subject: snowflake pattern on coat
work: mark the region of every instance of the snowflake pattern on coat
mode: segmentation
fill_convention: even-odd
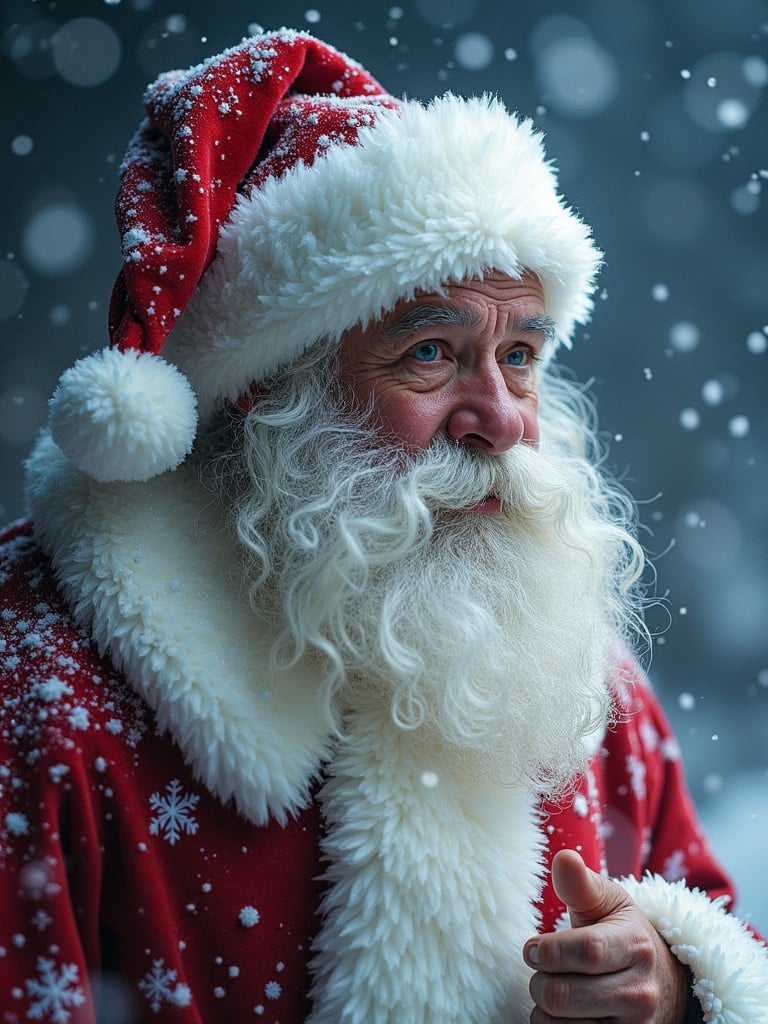
[[[188,985],[181,983],[176,983],[177,971],[166,968],[164,959],[160,958],[153,961],[152,967],[138,983],[138,987],[146,997],[151,1010],[155,1013],[159,1013],[164,1002],[179,1007],[187,1007],[193,999]]]
[[[79,983],[79,971],[76,964],[63,964],[58,968],[55,961],[40,956],[36,965],[38,978],[27,979],[25,983],[30,1002],[27,1017],[33,1020],[49,1021],[53,1024],[66,1024],[70,1021],[72,1008],[82,1006],[85,1001],[85,997]]]
[[[149,830],[152,835],[161,835],[173,846],[179,840],[181,832],[193,836],[198,830],[198,824],[191,812],[196,806],[200,797],[195,794],[184,794],[179,779],[173,779],[166,787],[167,795],[162,796],[157,791],[150,796],[150,807],[159,813],[150,821]]]

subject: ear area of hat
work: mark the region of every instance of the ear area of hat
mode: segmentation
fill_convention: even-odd
[[[197,427],[197,400],[190,383],[175,366],[150,353],[107,348],[84,357],[63,373],[50,403],[50,428],[53,439],[69,459],[81,470],[97,481],[142,481],[179,466],[192,449]]]

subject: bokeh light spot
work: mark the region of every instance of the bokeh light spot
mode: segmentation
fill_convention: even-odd
[[[747,416],[743,415],[737,415],[730,420],[728,426],[729,433],[735,438],[742,438],[747,436],[750,431],[750,422]]]
[[[22,134],[15,137],[11,143],[11,150],[14,155],[21,156],[26,156],[30,154],[34,147],[33,139],[28,135]]]
[[[748,184],[737,187],[731,192],[730,199],[731,206],[735,212],[741,215],[750,215],[758,211],[761,205],[761,192],[752,188]]]
[[[169,16],[166,20],[166,27],[169,32],[175,35],[180,35],[187,31],[188,27],[188,20],[183,14],[175,14]]]
[[[53,60],[56,70],[65,81],[79,87],[93,87],[103,84],[116,72],[120,64],[122,48],[119,36],[107,23],[94,18],[82,17],[66,22],[53,38]]]
[[[29,266],[41,274],[54,277],[74,272],[86,262],[93,248],[94,234],[90,219],[81,207],[72,202],[55,202],[40,208],[30,219],[24,229],[22,237],[22,252]]]
[[[768,350],[768,337],[762,332],[756,331],[749,334],[746,341],[746,345],[749,352],[756,355],[763,354]]]
[[[714,379],[709,379],[703,385],[701,391],[702,398],[707,405],[714,406],[721,404],[725,396],[725,389],[721,381]]]
[[[454,53],[457,64],[467,70],[483,70],[491,65],[494,55],[494,48],[491,41],[486,35],[476,32],[462,34],[457,40]]]
[[[718,133],[740,129],[748,122],[760,99],[760,88],[751,83],[744,74],[744,55],[732,53],[709,54],[696,64],[690,79],[684,87],[683,103],[690,118],[708,131]]]
[[[728,98],[719,103],[716,109],[716,115],[718,122],[728,129],[735,129],[743,127],[747,122],[749,118],[749,110],[746,104],[741,100],[732,98]]]
[[[742,66],[742,72],[745,79],[749,84],[758,88],[762,88],[768,85],[768,64],[761,56],[750,56],[744,59]]]
[[[683,429],[691,431],[697,429],[700,425],[700,414],[694,409],[689,407],[682,410],[679,416],[679,421]]]
[[[618,90],[619,78],[616,63],[612,55],[590,38],[579,35],[555,39],[539,51],[537,62],[537,73],[543,90],[546,94],[549,106],[562,114],[577,117],[591,117],[607,109],[615,98]]]
[[[694,324],[687,321],[679,321],[671,326],[669,332],[669,339],[672,346],[677,352],[684,353],[688,353],[693,351],[698,347],[700,340],[700,329]]]

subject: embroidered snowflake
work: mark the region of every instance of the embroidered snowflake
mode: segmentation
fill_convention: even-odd
[[[157,791],[150,796],[151,809],[159,813],[150,822],[149,830],[152,835],[160,834],[173,846],[179,838],[182,831],[189,835],[195,834],[199,826],[191,812],[200,800],[197,794],[183,794],[180,781],[174,778],[166,787],[167,795],[162,796]]]
[[[279,983],[275,981],[269,981],[265,986],[265,994],[268,1000],[275,1000],[281,995],[282,989]]]
[[[574,810],[578,817],[584,818],[587,816],[589,808],[587,799],[585,795],[580,793],[577,793],[574,798],[573,805]]]
[[[79,983],[78,968],[76,964],[63,964],[57,969],[54,960],[38,956],[36,967],[39,978],[26,979],[27,994],[30,999],[30,1006],[26,1016],[33,1020],[49,1020],[54,1024],[67,1024],[71,1018],[70,1008],[81,1006],[86,1000]]]
[[[181,1007],[187,1007],[191,1002],[191,992],[188,986],[182,983],[174,984],[177,974],[175,969],[166,968],[164,958],[154,959],[152,967],[138,983],[138,987],[144,994],[153,1012],[158,1014],[164,1002]]]
[[[661,753],[665,761],[676,761],[680,759],[681,755],[680,747],[674,737],[664,738],[661,744]]]
[[[626,757],[626,768],[630,778],[630,785],[635,796],[638,800],[642,800],[646,794],[646,785],[645,781],[646,771],[646,767],[642,760],[632,753]]]
[[[681,879],[685,877],[687,873],[684,851],[678,848],[665,860],[662,873],[664,878],[669,882],[673,882]]]
[[[645,720],[641,722],[639,729],[642,741],[646,749],[650,752],[654,751],[658,748],[660,741],[660,736],[656,728],[652,722]]]
[[[53,919],[46,911],[41,908],[39,908],[31,919],[31,923],[41,932],[43,931],[52,923]]]

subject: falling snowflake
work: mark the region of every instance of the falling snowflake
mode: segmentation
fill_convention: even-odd
[[[245,906],[239,911],[238,918],[240,922],[244,927],[249,928],[254,926],[259,922],[260,918],[258,910],[251,906]]]
[[[55,1024],[67,1024],[71,1018],[70,1008],[80,1006],[85,1002],[85,997],[79,984],[78,967],[74,964],[63,964],[57,969],[54,960],[38,956],[36,967],[40,979],[26,979],[27,993],[31,1001],[27,1016],[31,1020],[49,1020]]]
[[[159,813],[150,822],[149,830],[152,835],[161,834],[172,846],[180,837],[181,830],[190,835],[196,834],[199,826],[191,812],[200,800],[197,794],[183,794],[180,781],[174,778],[166,787],[167,795],[162,797],[158,791],[150,796],[151,809]]]
[[[188,1006],[191,1001],[191,992],[188,985],[181,983],[174,985],[177,974],[175,969],[166,968],[164,958],[154,959],[152,967],[138,983],[138,987],[144,994],[149,1003],[151,1010],[156,1013],[160,1011],[163,1001],[182,1008]]]
[[[24,836],[29,834],[29,822],[25,814],[18,812],[12,812],[6,815],[5,822],[6,829],[11,835],[19,837]]]

